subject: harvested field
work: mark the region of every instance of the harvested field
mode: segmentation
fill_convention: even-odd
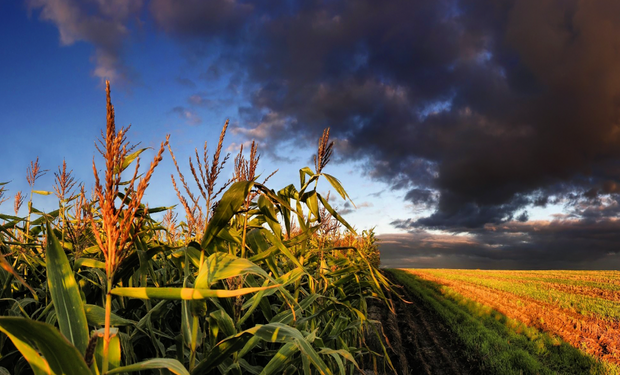
[[[443,293],[455,293],[494,309],[508,317],[545,332],[557,336],[581,351],[609,364],[620,365],[620,293],[614,290],[620,282],[620,272],[570,271],[491,271],[469,270],[432,270],[410,269],[404,271],[421,279],[435,283],[444,287]]]

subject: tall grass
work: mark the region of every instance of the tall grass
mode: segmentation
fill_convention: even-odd
[[[26,218],[17,215],[25,199],[20,191],[14,198],[14,214],[0,214],[0,332],[0,365],[14,374],[106,374],[157,371],[163,367],[176,374],[200,374],[351,373],[380,356],[390,366],[384,347],[380,354],[367,348],[366,337],[379,334],[367,315],[368,298],[386,299],[383,291],[391,285],[378,270],[378,254],[372,231],[358,235],[317,190],[318,179],[325,179],[344,200],[349,196],[336,178],[325,173],[333,148],[327,129],[319,141],[314,172],[310,167],[301,168],[299,185],[290,184],[276,191],[266,186],[266,179],[257,182],[258,149],[253,142],[248,158],[241,150],[235,159],[233,176],[222,180],[221,171],[230,156],[221,154],[228,121],[210,159],[207,146],[188,161],[195,187],[189,187],[166,137],[143,176],[138,174],[143,150],[129,142],[127,127],[117,131],[110,90],[107,83],[107,126],[97,147],[106,165],[100,172],[93,161],[94,190],[90,193],[77,183],[65,163],[57,170],[54,189],[59,209],[46,214],[32,206],[32,194],[52,195],[51,191],[35,190],[35,181],[44,172],[36,159],[27,173],[31,191]],[[150,207],[142,201],[152,175],[167,148],[177,171],[170,178],[185,217],[181,218],[168,207]],[[8,184],[0,184],[0,203],[7,200]],[[151,214],[166,211],[163,221],[156,221]]]

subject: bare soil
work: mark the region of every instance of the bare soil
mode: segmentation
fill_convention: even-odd
[[[395,314],[382,304],[374,304],[369,308],[371,319],[378,320],[383,323],[383,342],[387,345],[390,358],[399,375],[417,374],[438,375],[466,375],[483,374],[475,360],[468,357],[457,340],[438,316],[419,299],[409,293],[404,288],[399,290],[405,301],[395,296],[391,296],[395,309]],[[385,364],[380,364],[365,373],[393,374]],[[376,343],[370,347],[380,352],[379,347]],[[368,363],[364,368],[369,368]]]

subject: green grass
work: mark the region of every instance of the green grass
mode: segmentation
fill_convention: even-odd
[[[620,374],[620,369],[613,365],[602,362],[574,348],[560,339],[547,334],[509,318],[486,306],[466,298],[447,287],[422,279],[403,270],[388,270],[412,294],[419,298],[427,306],[436,312],[463,345],[471,359],[480,363],[483,372],[494,374]]]
[[[473,272],[482,274],[486,276],[497,277],[507,280],[527,281],[538,282],[545,282],[588,287],[614,291],[620,291],[620,272],[616,271],[584,271],[564,270],[542,271],[504,271],[486,270],[482,271],[478,270],[467,270],[466,272],[470,274]],[[450,270],[458,272],[460,270]]]
[[[510,293],[516,296],[527,297],[543,302],[549,303],[559,307],[571,310],[586,316],[596,316],[603,319],[608,320],[620,319],[620,303],[596,297],[576,294],[552,289],[545,285],[534,280],[528,283],[516,283],[503,275],[497,275],[503,280],[483,278],[486,276],[496,276],[486,271],[475,271],[469,270],[465,273],[451,272],[447,273],[440,270],[424,270],[423,272],[445,279],[468,283]]]

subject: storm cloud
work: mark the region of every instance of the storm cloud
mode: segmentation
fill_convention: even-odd
[[[314,139],[324,127],[331,127],[345,158],[367,161],[369,176],[391,183],[393,188],[407,189],[406,199],[420,203],[421,191],[434,198],[434,215],[410,222],[412,227],[446,229],[466,227],[470,228],[512,220],[524,208],[551,197],[605,193],[618,183],[620,92],[620,6],[617,2],[539,1],[430,1],[406,2],[345,1],[341,2],[313,2],[272,9],[254,8],[255,16],[243,43],[243,52],[231,51],[257,89],[249,93],[252,105],[243,112],[247,124],[257,124],[265,141],[278,142],[285,133]]]
[[[241,121],[233,131],[266,143],[289,142],[291,135],[314,142],[325,127],[330,127],[342,160],[364,160],[368,176],[403,191],[405,202],[431,212],[427,217],[401,218],[392,225],[411,232],[407,238],[419,243],[408,252],[422,254],[439,249],[428,242],[428,228],[469,235],[441,249],[442,254],[494,260],[496,256],[512,267],[533,256],[546,264],[557,264],[561,252],[566,260],[584,265],[582,255],[589,252],[601,259],[615,251],[618,210],[617,197],[620,189],[620,1],[594,1],[524,0],[308,1],[187,1],[155,0],[141,5],[157,29],[183,43],[199,59],[217,44],[217,57],[202,78],[232,76],[230,85],[250,103],[239,110]],[[113,26],[113,33],[104,39],[97,28],[74,22],[73,13],[85,10],[70,1],[31,0],[31,9],[41,9],[41,18],[57,23],[64,44],[83,39],[96,44],[98,67],[117,66],[127,15],[137,13],[129,7],[117,16],[90,14],[91,19]],[[551,203],[564,203],[570,216],[541,228],[541,223],[528,224],[528,207],[543,207]],[[515,243],[516,233],[528,240]],[[192,111],[180,107],[174,110],[181,114]],[[58,11],[58,4],[67,4],[66,11]]]
[[[521,222],[517,221],[498,225],[487,224],[482,228],[459,234],[433,234],[421,229],[414,230],[406,234],[385,234],[379,236],[382,267],[447,268],[512,269],[618,269],[620,265],[620,255],[617,251],[617,244],[620,239],[620,221],[614,218],[595,221],[572,219],[545,221]]]

